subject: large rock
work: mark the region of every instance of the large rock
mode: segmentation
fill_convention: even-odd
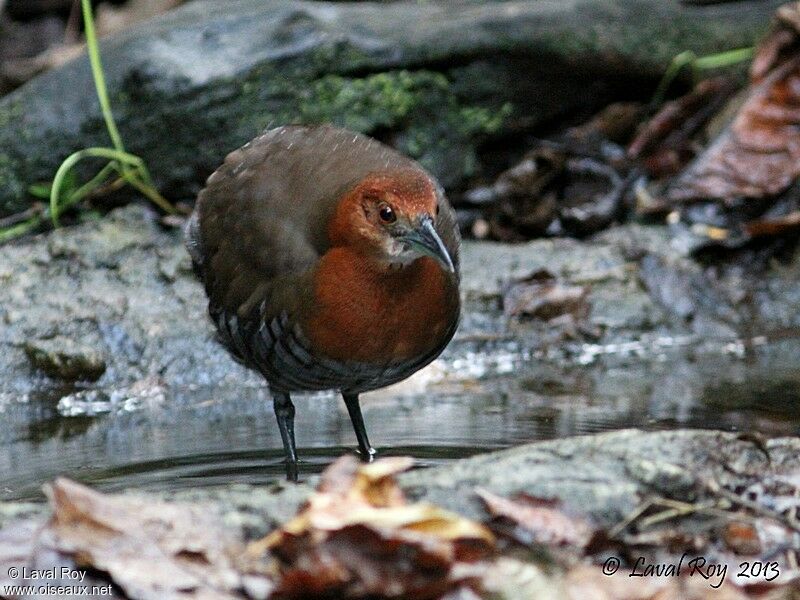
[[[655,422],[794,432],[799,340],[772,341],[759,335],[789,335],[800,326],[800,260],[766,269],[757,278],[741,267],[709,273],[672,250],[665,228],[629,225],[610,230],[594,240],[549,239],[514,245],[466,241],[462,253],[464,310],[458,334],[440,359],[399,386],[375,392],[365,397],[365,413],[378,448],[407,448],[409,438],[422,447],[402,450],[430,458],[426,445],[437,445],[433,457],[461,455],[499,444],[512,444],[542,437]],[[37,497],[41,484],[60,473],[86,473],[112,485],[167,485],[222,471],[234,478],[240,464],[258,464],[251,471],[279,476],[281,446],[263,379],[235,362],[215,341],[202,287],[194,277],[178,229],[165,229],[149,208],[134,203],[98,219],[0,246],[0,499]],[[553,319],[506,319],[499,308],[506,282],[546,269],[564,286],[586,288],[587,314]],[[335,396],[298,396],[298,438],[314,468],[351,443],[348,417]],[[729,354],[746,351],[752,360],[742,361]]]
[[[243,0],[197,0],[166,16],[102,43],[103,60],[115,113],[128,148],[147,159],[157,183],[169,197],[191,197],[205,177],[227,153],[271,124],[330,121],[381,137],[425,163],[448,186],[457,186],[481,169],[476,148],[482,140],[581,109],[589,109],[617,96],[643,96],[674,55],[688,49],[702,55],[749,45],[761,34],[779,0],[694,7],[660,0],[534,0],[490,3],[400,2],[387,4]],[[27,207],[26,190],[31,183],[50,180],[61,161],[78,148],[109,144],[95,97],[87,57],[37,78],[0,102],[0,217]]]
[[[461,291],[465,305],[458,334],[444,355],[447,361],[467,355],[473,363],[483,355],[490,360],[495,349],[492,340],[513,337],[516,351],[542,362],[589,364],[598,355],[629,347],[635,353],[661,352],[663,337],[696,348],[703,344],[718,348],[740,336],[751,336],[800,327],[800,319],[795,308],[800,300],[800,260],[761,271],[758,279],[743,266],[709,273],[671,247],[666,228],[628,225],[611,229],[593,240],[545,239],[517,245],[464,241]],[[165,386],[262,386],[262,380],[233,361],[215,342],[202,287],[193,275],[179,229],[164,229],[151,211],[139,204],[114,210],[104,218],[42,234],[0,248],[0,392],[17,397],[75,379],[94,382],[92,388],[120,391],[143,381],[156,380]],[[545,270],[567,287],[586,288],[587,315],[565,315],[551,319],[505,319],[499,307],[508,282]]]
[[[474,492],[479,487],[507,497],[522,492],[538,497],[555,499],[603,527],[611,527],[631,513],[639,503],[652,495],[690,500],[703,489],[703,484],[712,481],[723,487],[747,487],[765,478],[792,475],[800,468],[800,439],[795,437],[775,438],[762,443],[751,436],[723,432],[688,430],[650,432],[624,430],[613,432],[539,442],[459,460],[440,467],[415,470],[400,476],[400,484],[413,499],[432,502],[475,519],[485,518],[483,507]],[[298,484],[280,482],[269,486],[234,485],[152,493],[154,497],[183,502],[214,502],[230,524],[243,527],[248,536],[258,536],[289,520],[312,492],[318,477],[312,477],[309,481]],[[41,512],[44,507],[24,502],[0,503],[0,528],[10,521]]]

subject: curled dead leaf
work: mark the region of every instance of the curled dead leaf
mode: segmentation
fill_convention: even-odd
[[[279,579],[273,598],[302,598],[313,597],[434,599],[471,582],[481,570],[463,570],[464,563],[472,563],[488,556],[493,549],[494,537],[484,526],[427,503],[408,504],[394,477],[397,473],[411,467],[411,460],[403,458],[382,459],[367,465],[360,465],[355,457],[345,456],[333,463],[324,473],[317,491],[295,518],[265,538],[250,545],[249,552],[253,557],[267,553],[275,560]]]
[[[735,89],[727,78],[718,77],[700,82],[692,91],[678,99],[666,103],[640,130],[628,148],[628,156],[641,162],[646,171],[653,177],[659,178],[675,174],[695,156],[696,145],[691,138],[717,113]]]
[[[772,32],[759,46],[751,70],[752,83],[747,98],[732,123],[707,149],[666,191],[665,199],[669,206],[707,200],[717,200],[729,207],[744,199],[762,199],[776,196],[788,188],[800,175],[800,33],[796,25],[800,20],[800,9],[796,2],[784,6],[777,12],[777,22]]]
[[[581,549],[588,545],[595,533],[595,529],[584,519],[567,515],[552,503],[523,494],[511,499],[496,495],[486,490],[477,489],[476,494],[484,503],[491,516],[509,521],[522,530],[522,535],[513,536],[519,541],[529,544],[533,543],[554,546],[568,546]]]
[[[526,278],[513,281],[505,289],[503,293],[503,310],[506,315],[518,317],[522,316],[547,321],[565,315],[570,315],[575,319],[581,319],[586,317],[589,311],[589,305],[587,300],[588,288],[584,286],[567,285],[558,281],[555,275],[545,270],[538,270]]]
[[[218,518],[204,507],[151,501],[134,497],[111,496],[99,493],[67,479],[59,478],[46,489],[54,514],[42,533],[40,543],[70,557],[81,567],[103,572],[130,597],[145,600],[162,600],[166,598],[216,599],[237,598],[242,579],[233,564],[241,549]]]

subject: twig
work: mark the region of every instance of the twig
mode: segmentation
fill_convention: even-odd
[[[672,504],[671,508],[645,518],[640,523],[641,528],[645,529],[661,522],[697,513],[712,514],[718,516],[725,515],[724,511],[717,509],[714,502],[694,504],[675,501],[663,501],[664,506]]]
[[[781,513],[756,502],[743,497],[725,488],[713,479],[702,482],[705,488],[710,492],[724,498],[734,504],[753,511],[757,515],[769,518],[777,521],[785,525],[796,532],[800,533],[800,523],[795,515]]]
[[[658,501],[658,497],[650,496],[641,503],[621,521],[610,529],[608,532],[608,537],[612,539],[615,538],[648,509]]]
[[[726,518],[731,518],[729,514],[718,509],[713,502],[707,503],[693,504],[655,496],[651,496],[644,501],[620,522],[610,529],[608,533],[609,538],[614,538],[637,520],[649,509],[655,506],[663,507],[667,509],[645,518],[639,522],[640,528],[645,529],[664,521],[695,513],[701,513]]]
[[[0,218],[0,230],[10,228],[30,219],[35,216],[40,215],[42,211],[42,207],[38,203],[21,212],[13,214],[3,218]]]

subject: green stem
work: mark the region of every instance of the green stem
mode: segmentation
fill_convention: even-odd
[[[144,195],[168,214],[175,214],[177,211],[157,190],[153,185],[141,182],[137,178],[133,177],[128,178],[128,174],[123,174],[125,181]]]
[[[0,244],[4,243],[8,241],[26,234],[38,228],[43,223],[45,216],[43,215],[36,215],[21,223],[0,231]]]
[[[113,117],[99,51],[92,13],[91,0],[82,0],[82,8],[88,51],[97,94],[105,122],[114,148],[121,152],[125,151],[122,140]]]
[[[651,101],[651,106],[658,106],[663,102],[667,91],[682,69],[693,63],[697,58],[693,51],[685,51],[674,57],[661,80],[655,92]]]
[[[734,65],[751,59],[754,55],[754,47],[748,47],[728,51],[712,55],[700,57],[695,60],[693,64],[693,68],[700,71],[726,67]]]
[[[113,161],[108,163],[89,181],[72,192],[64,202],[58,205],[59,212],[62,212],[93,192],[98,188],[103,185],[108,177],[112,173],[119,173],[119,168],[116,162]],[[51,204],[51,214],[52,212],[52,202]]]
[[[111,169],[120,170],[115,164],[126,165],[138,170],[145,166],[142,159],[135,155],[109,148],[88,148],[76,152],[66,158],[57,171],[53,181],[50,198],[50,216],[54,226],[58,227],[58,216],[62,209],[75,203],[94,189],[99,184],[101,174],[104,178],[108,175]],[[106,165],[92,180],[75,191],[65,202],[63,206],[59,203],[61,187],[66,176],[73,167],[86,158],[104,158],[114,161],[113,166]],[[128,180],[129,173],[124,172],[123,176]]]
[[[690,67],[696,77],[698,72],[731,66],[751,59],[754,55],[754,47],[747,47],[705,56],[697,57],[694,52],[690,51],[683,52],[674,57],[661,80],[651,100],[651,106],[659,106],[664,100],[667,91],[675,79],[686,66]]]
[[[112,173],[119,173],[118,183],[125,182],[136,189],[167,213],[175,214],[176,210],[157,190],[143,160],[139,157],[126,152],[120,134],[113,116],[101,60],[90,0],[81,0],[87,46],[94,83],[101,110],[113,148],[96,147],[80,150],[67,157],[57,170],[52,183],[49,209],[25,221],[0,231],[0,242],[22,235],[37,227],[49,217],[57,228],[60,213],[89,195],[103,185]],[[110,161],[89,181],[70,193],[62,202],[61,191],[67,176],[78,163],[87,158],[103,158]]]

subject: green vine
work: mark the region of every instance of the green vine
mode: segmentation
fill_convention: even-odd
[[[124,182],[136,189],[167,213],[174,213],[175,209],[156,189],[142,159],[126,152],[111,109],[94,24],[90,0],[82,0],[82,5],[87,45],[95,87],[106,127],[114,148],[88,148],[74,153],[65,160],[56,172],[50,194],[50,217],[54,226],[58,226],[58,216],[62,211],[93,192],[106,183],[107,178],[113,173],[118,174]],[[65,175],[79,162],[87,157],[106,158],[111,161],[94,177],[62,200],[61,190]]]
[[[127,184],[134,188],[167,213],[174,214],[176,209],[156,189],[144,162],[141,158],[126,151],[112,112],[99,50],[90,0],[81,0],[87,46],[95,88],[107,130],[113,147],[95,147],[82,149],[68,156],[57,169],[51,185],[38,184],[30,186],[29,191],[33,196],[49,199],[49,206],[17,223],[0,230],[0,243],[18,237],[36,229],[49,219],[56,228],[59,224],[59,217],[64,211],[102,188],[117,189]],[[73,170],[78,163],[87,158],[100,158],[109,160],[86,184],[75,186]]]

